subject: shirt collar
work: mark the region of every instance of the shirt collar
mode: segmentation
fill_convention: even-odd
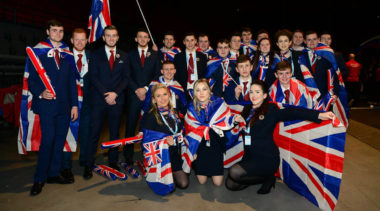
[[[110,49],[105,45],[105,51],[108,53],[110,53]],[[114,55],[116,54],[116,50],[117,50],[115,45],[114,52],[113,51]]]

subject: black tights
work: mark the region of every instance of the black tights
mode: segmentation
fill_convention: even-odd
[[[182,170],[174,172],[173,173],[173,177],[176,188],[177,187],[181,189],[186,189],[189,185],[189,179],[188,174],[187,174]]]
[[[226,188],[232,191],[236,191],[245,189],[246,188],[251,185],[261,184],[265,181],[267,177],[263,176],[257,176],[248,174],[239,164],[234,164],[229,170],[228,178],[227,179],[225,183]]]

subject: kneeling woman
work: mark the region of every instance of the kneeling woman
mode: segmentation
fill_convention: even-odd
[[[324,120],[332,119],[335,115],[331,112],[321,113],[317,111],[300,109],[279,109],[275,103],[269,103],[268,96],[268,88],[266,83],[259,80],[253,81],[249,92],[251,101],[253,106],[245,107],[242,113],[243,118],[246,120],[247,129],[244,135],[244,155],[241,161],[232,166],[229,170],[229,174],[225,184],[229,190],[241,190],[251,185],[262,184],[261,188],[256,192],[259,194],[266,194],[270,192],[271,188],[275,186],[275,179],[274,175],[279,168],[280,160],[279,150],[273,139],[273,133],[278,122],[282,121],[297,120],[307,120],[315,122],[320,122]]]
[[[178,117],[178,113],[173,107],[168,89],[164,84],[157,84],[152,87],[152,108],[149,112],[144,115],[144,123],[141,127],[145,129],[173,135],[180,132],[183,128],[183,122]],[[170,160],[174,182],[176,187],[183,189],[187,188],[189,184],[189,180],[188,176],[182,169],[182,163],[179,145],[173,137],[169,137],[167,140],[169,147]]]
[[[193,168],[200,184],[205,184],[208,177],[212,177],[213,183],[217,186],[223,185],[224,163],[224,157],[223,155],[226,151],[226,146],[227,140],[223,130],[228,130],[235,126],[229,123],[223,124],[218,124],[222,120],[221,115],[225,115],[226,119],[234,118],[238,122],[243,118],[239,115],[233,116],[230,115],[227,104],[221,99],[211,94],[210,85],[206,79],[200,79],[194,83],[194,98],[192,103],[189,102],[187,114],[185,119],[186,123],[187,137],[192,135],[188,133],[196,133],[201,141],[195,141],[198,145],[196,149],[196,154],[194,155]],[[215,125],[224,125],[220,127]]]

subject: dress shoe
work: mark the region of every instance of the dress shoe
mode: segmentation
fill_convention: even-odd
[[[85,179],[91,179],[93,175],[92,174],[92,166],[85,166],[83,177]]]
[[[266,194],[270,193],[272,187],[275,188],[276,179],[275,176],[271,176],[269,177],[263,182],[261,188],[256,192],[259,194]]]
[[[132,167],[134,162],[133,163],[133,159],[131,158],[127,158],[126,160],[126,164],[127,164]]]
[[[120,169],[118,165],[116,164],[118,163],[111,163],[110,162],[109,167],[114,169],[118,171],[120,171]]]
[[[30,193],[31,196],[35,196],[39,194],[39,192],[40,194],[44,185],[44,182],[40,182],[38,183],[34,183],[34,185],[33,185],[31,190]]]
[[[66,184],[70,184],[74,182],[72,182],[69,180],[68,180],[61,175],[57,175],[59,176],[52,177],[48,177],[47,179],[47,183],[53,183]]]
[[[61,172],[61,174],[65,179],[70,181],[70,183],[74,183],[75,181],[74,176],[71,171],[71,169],[63,169]]]

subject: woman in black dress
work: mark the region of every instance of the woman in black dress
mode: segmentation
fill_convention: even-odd
[[[275,103],[269,103],[268,96],[268,89],[266,83],[262,81],[254,80],[250,88],[250,99],[254,106],[245,107],[242,113],[243,118],[246,119],[246,125],[248,129],[244,133],[244,155],[241,161],[232,166],[229,170],[229,174],[225,184],[228,189],[234,191],[244,189],[251,185],[262,184],[261,188],[256,192],[259,194],[265,194],[269,193],[276,180],[274,176],[279,167],[280,161],[279,150],[273,139],[273,133],[278,122],[282,121],[295,120],[299,119],[317,122],[334,118],[335,116],[332,112],[322,113],[318,111],[299,109],[279,109]]]
[[[183,122],[178,117],[178,113],[173,107],[168,89],[164,84],[157,84],[152,87],[152,108],[149,112],[144,115],[144,122],[141,128],[168,134],[175,134],[180,132],[183,128]],[[169,147],[170,160],[174,182],[175,186],[179,188],[183,189],[187,188],[189,184],[189,180],[188,176],[182,169],[182,162],[180,150],[180,145],[171,135],[167,140]]]

